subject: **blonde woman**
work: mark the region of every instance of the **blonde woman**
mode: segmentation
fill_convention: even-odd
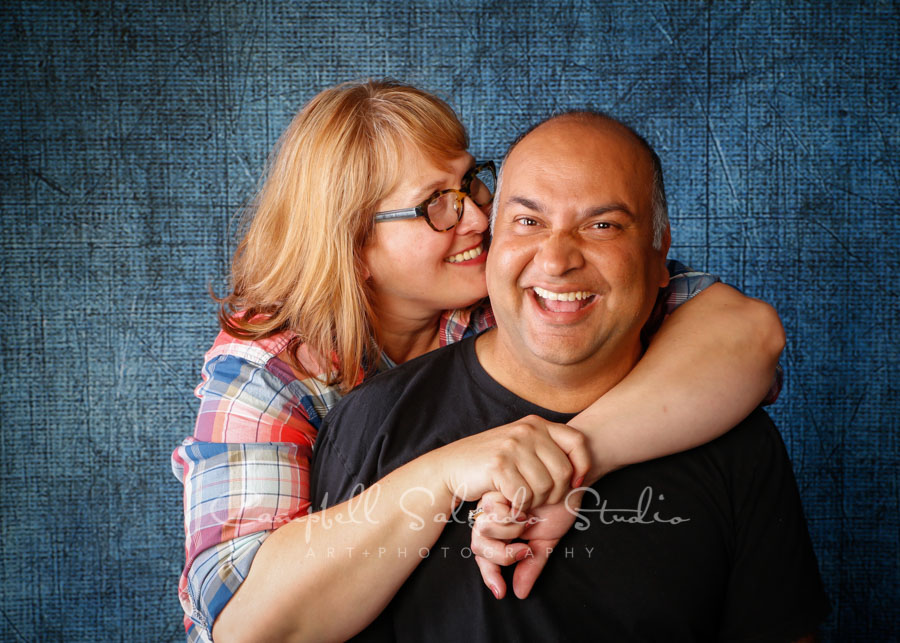
[[[661,295],[657,321],[662,321],[639,364],[621,383],[565,427],[532,418],[445,445],[394,472],[350,502],[316,513],[309,503],[309,459],[320,423],[339,398],[367,377],[493,325],[483,275],[494,168],[469,156],[467,134],[450,107],[434,96],[392,80],[343,84],[319,93],[297,114],[280,141],[232,264],[232,292],[222,300],[221,332],[205,358],[196,431],[173,453],[173,468],[184,485],[186,564],[179,588],[189,640],[291,639],[340,639],[352,636],[375,618],[440,533],[441,521],[461,499],[474,500],[495,489],[523,510],[558,501],[569,488],[619,467],[683,450],[717,437],[757,406],[771,384],[784,339],[778,316],[768,305],[745,297],[707,275],[673,265],[670,285]],[[403,493],[422,488],[413,508],[426,528],[411,530]]]

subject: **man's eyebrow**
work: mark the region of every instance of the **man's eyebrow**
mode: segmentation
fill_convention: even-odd
[[[631,219],[635,219],[634,213],[624,203],[618,202],[607,204],[589,209],[584,213],[583,218],[589,218],[593,216],[598,216],[612,212],[619,212]]]
[[[544,208],[542,204],[525,197],[515,196],[511,196],[507,201],[508,204],[513,205],[519,205],[536,212],[543,212]]]
[[[590,208],[583,212],[580,218],[586,219],[594,216],[598,216],[612,212],[619,212],[631,219],[635,219],[635,215],[624,203],[618,202],[615,202]],[[545,209],[541,203],[525,197],[517,196],[512,196],[507,201],[508,204],[513,204],[521,206],[532,211],[542,213]]]

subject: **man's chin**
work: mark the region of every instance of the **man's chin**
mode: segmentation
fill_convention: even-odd
[[[602,343],[594,341],[588,343],[582,340],[555,337],[549,342],[547,337],[538,336],[529,342],[530,353],[537,369],[542,366],[551,367],[559,367],[576,366],[583,363],[598,354],[602,347]]]

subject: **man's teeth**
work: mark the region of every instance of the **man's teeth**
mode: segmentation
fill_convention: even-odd
[[[562,301],[572,301],[588,299],[594,295],[594,293],[586,291],[577,291],[561,293],[554,292],[538,287],[534,287],[533,289],[538,296],[544,299]]]
[[[457,263],[475,258],[479,256],[483,253],[483,246],[481,244],[475,248],[470,249],[447,258],[445,260],[451,263]]]

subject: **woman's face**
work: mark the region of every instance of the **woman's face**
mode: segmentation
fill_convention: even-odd
[[[377,309],[380,313],[404,318],[423,319],[445,310],[467,306],[486,296],[484,240],[489,220],[468,196],[464,201],[464,215],[453,229],[442,232],[435,232],[422,217],[376,223],[372,237],[363,250],[363,259],[370,273]],[[448,188],[458,189],[465,174],[475,164],[472,156],[465,153],[451,160],[444,169],[436,166],[416,151],[408,151],[403,160],[404,175],[396,189],[378,204],[377,212],[416,207],[436,191]]]

